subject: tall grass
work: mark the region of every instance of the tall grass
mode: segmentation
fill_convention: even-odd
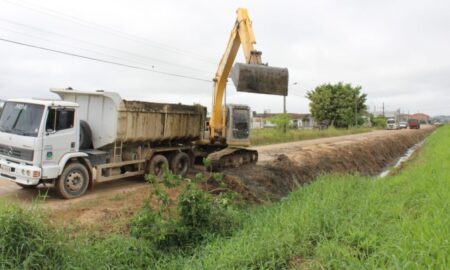
[[[379,180],[354,176],[324,176],[309,186],[295,191],[284,201],[264,208],[254,214],[242,230],[229,239],[218,239],[209,243],[194,257],[186,262],[186,269],[235,269],[239,268],[256,269],[304,268],[311,269],[448,269],[450,262],[450,153],[450,126],[440,129],[427,140],[426,147],[416,160],[398,175]]]
[[[34,213],[29,210],[24,210],[17,206],[13,205],[2,204],[0,207],[0,265],[1,269],[58,269],[63,261],[64,248],[61,244],[61,234],[44,223],[38,212]]]
[[[371,128],[361,128],[337,129],[332,127],[327,129],[322,130],[314,129],[288,129],[285,134],[281,129],[263,128],[265,129],[251,129],[251,141],[252,145],[261,145],[279,143],[287,142],[320,138],[331,137],[361,133],[372,131],[375,129]]]

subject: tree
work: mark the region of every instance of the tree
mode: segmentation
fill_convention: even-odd
[[[373,127],[382,128],[386,128],[387,122],[386,123],[386,118],[383,116],[374,116],[372,113],[370,116],[371,122],[373,126]]]
[[[290,121],[291,120],[288,114],[287,113],[283,113],[281,114],[277,114],[267,119],[267,121],[268,121],[273,124],[277,126],[276,127],[285,131],[286,128],[289,127]]]
[[[325,123],[332,126],[339,127],[347,127],[357,125],[355,124],[361,125],[364,121],[361,115],[365,114],[367,108],[365,104],[367,95],[361,92],[361,87],[359,86],[354,87],[350,84],[345,84],[340,82],[337,84],[323,84],[317,87],[313,91],[308,91],[306,96],[310,101],[310,110],[313,117],[318,123]]]

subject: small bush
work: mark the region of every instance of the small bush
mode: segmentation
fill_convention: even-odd
[[[166,191],[162,189],[159,185],[153,182],[153,187],[151,195],[148,202],[144,205],[139,214],[135,216],[131,223],[130,233],[133,237],[146,239],[157,248],[167,249],[193,247],[211,235],[227,235],[231,233],[238,223],[237,212],[234,208],[230,195],[222,194],[216,197],[212,196],[209,192],[198,188],[196,184],[203,176],[196,175],[194,182],[191,181],[184,187],[175,204],[168,198]],[[150,207],[150,200],[155,197],[159,203],[157,207]],[[168,183],[174,183],[170,179]]]

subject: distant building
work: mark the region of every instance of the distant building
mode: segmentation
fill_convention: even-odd
[[[311,114],[288,113],[290,120],[290,127],[298,129],[304,129],[313,128],[315,124],[314,120]],[[272,128],[277,126],[267,120],[272,117],[278,114],[273,113],[264,113],[260,114],[253,112],[251,124],[251,128]]]
[[[416,114],[412,114],[408,117],[412,119],[416,119],[418,120],[422,123],[429,123],[430,121],[430,116],[423,113],[414,113]]]

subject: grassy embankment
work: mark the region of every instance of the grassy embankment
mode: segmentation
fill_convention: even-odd
[[[201,245],[181,252],[164,252],[151,248],[146,241],[122,235],[92,236],[68,238],[55,230],[45,230],[35,218],[14,208],[8,212],[0,211],[0,258],[2,268],[12,268],[22,266],[26,268],[46,262],[49,268],[56,267],[79,269],[134,268],[161,269],[279,269],[290,268],[319,269],[447,269],[450,264],[450,142],[450,126],[444,126],[430,136],[420,154],[398,174],[382,179],[374,179],[355,176],[323,176],[308,186],[298,189],[283,201],[258,208],[250,214],[243,214],[247,217],[240,229],[236,230],[232,236],[224,238],[212,236]]]
[[[360,128],[338,129],[334,128],[330,128],[322,130],[314,129],[289,129],[285,134],[282,130],[273,128],[256,129],[252,129],[251,134],[251,141],[252,145],[262,145],[295,141],[321,138],[348,135],[360,133],[369,132],[377,129],[373,128]]]

